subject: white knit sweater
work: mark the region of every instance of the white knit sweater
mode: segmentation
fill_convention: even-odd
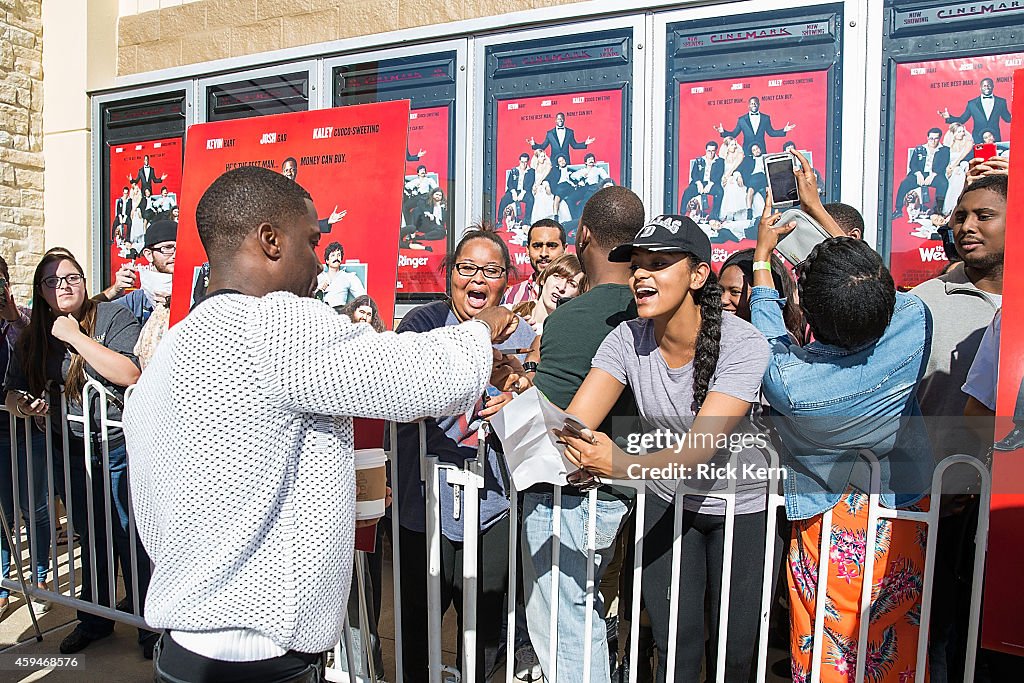
[[[465,324],[421,334],[376,333],[366,324],[355,325],[319,301],[276,293],[260,298],[224,293],[203,303],[167,333],[127,404],[124,415],[133,506],[140,536],[156,567],[145,604],[146,621],[154,628],[211,635],[228,634],[228,659],[261,659],[291,649],[310,653],[328,650],[338,642],[350,585],[354,529],[353,416],[403,421],[467,412],[483,393],[492,367],[490,340],[484,324]],[[265,645],[239,649],[254,636]]]

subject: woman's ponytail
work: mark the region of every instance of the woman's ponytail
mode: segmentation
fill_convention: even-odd
[[[722,310],[722,291],[716,276],[712,270],[709,274],[703,288],[695,295],[701,310],[701,323],[696,342],[693,364],[693,380],[694,412],[698,412],[706,397],[709,386],[718,362],[721,336]],[[700,264],[692,257],[690,263],[692,269]]]

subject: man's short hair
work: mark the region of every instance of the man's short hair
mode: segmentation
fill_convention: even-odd
[[[416,169],[417,173],[421,170],[425,172],[427,171],[427,166],[423,164],[419,164]]]
[[[783,151],[788,151],[789,148],[797,149],[797,145],[792,141],[785,141],[782,147]]]
[[[859,211],[854,207],[844,203],[838,202],[835,202],[824,205],[823,209],[832,217],[847,236],[852,236],[853,231],[858,230],[862,239],[865,231],[865,225],[863,217]]]
[[[984,77],[980,82],[980,84],[984,84],[986,81],[990,83],[993,87],[993,89],[995,84],[994,80],[990,77]]]
[[[240,247],[247,235],[264,222],[279,226],[286,221],[307,214],[306,200],[312,201],[311,196],[302,186],[277,172],[259,167],[240,167],[227,172],[218,177],[202,195],[196,209],[197,231],[204,247],[211,259],[224,258]]]
[[[927,133],[928,136],[931,136],[933,134],[937,134],[942,135],[942,130],[936,127],[932,127],[934,128],[929,129]]]
[[[960,196],[961,201],[966,194],[979,190],[988,190],[1001,196],[1005,202],[1008,194],[1008,176],[1004,175],[995,175],[991,176],[983,176],[975,181],[964,189]]]
[[[580,225],[587,227],[596,245],[608,250],[627,242],[631,242],[644,225],[644,209],[641,199],[629,189],[621,186],[614,186],[601,189],[592,196],[586,203],[580,219]]]
[[[529,160],[531,155],[525,152],[524,152],[519,155],[519,160],[523,160],[524,159]]]
[[[297,167],[298,165],[297,161],[294,157],[288,156],[290,157],[285,158],[282,163],[282,169],[289,161],[291,162]]]
[[[706,143],[705,148],[709,147],[713,147],[718,150],[718,144],[715,140],[711,140]]]
[[[123,193],[124,192],[126,192],[131,191],[128,189],[130,188],[126,186],[122,188]]]
[[[567,236],[566,231],[562,224],[555,220],[550,218],[543,218],[533,223],[528,230],[527,239],[527,246],[532,242],[532,231],[536,228],[556,228],[559,232],[559,239],[563,246],[567,243]]]
[[[592,153],[587,153],[584,158],[584,162],[588,161],[588,160],[592,159],[596,162],[596,156]]]

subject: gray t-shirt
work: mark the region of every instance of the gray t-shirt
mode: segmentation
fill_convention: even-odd
[[[693,362],[678,368],[670,368],[658,348],[654,336],[654,322],[647,319],[635,319],[621,324],[607,336],[593,360],[592,367],[603,370],[634,391],[641,416],[650,427],[682,435],[689,431],[695,416],[693,409]],[[719,358],[709,386],[709,392],[718,392],[752,403],[757,403],[763,375],[768,366],[770,351],[767,341],[755,327],[731,314],[723,314]],[[709,463],[716,469],[732,464],[736,480],[736,514],[746,514],[765,510],[767,481],[762,477],[743,477],[743,466],[752,465],[755,469],[767,466],[768,458],[765,450],[752,446],[731,452],[721,448]],[[724,515],[727,507],[722,499],[688,494],[684,499],[684,509],[705,514]],[[728,487],[729,479],[690,476],[689,488],[707,491],[719,491]],[[672,501],[677,481],[653,480],[647,484],[651,490],[665,500]],[[743,434],[749,434],[746,444],[767,442],[746,419],[730,437],[738,442]]]
[[[917,397],[926,422],[936,460],[960,453],[979,456],[991,445],[991,439],[985,444],[964,418],[967,396],[962,389],[984,333],[1001,304],[1002,296],[979,290],[967,277],[962,266],[946,274],[925,282],[909,292],[920,298],[930,311],[932,329],[927,366],[918,386]]]

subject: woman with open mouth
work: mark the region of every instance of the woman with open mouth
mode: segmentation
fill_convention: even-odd
[[[707,680],[715,680],[718,668],[718,615],[720,606],[727,497],[735,496],[734,547],[742,549],[744,561],[732,564],[725,670],[725,681],[747,682],[755,648],[762,576],[745,568],[763,564],[767,480],[743,476],[743,466],[765,467],[767,442],[748,422],[741,425],[757,398],[770,353],[765,339],[751,324],[733,315],[722,316],[722,293],[711,267],[711,240],[690,217],[668,215],[655,218],[629,243],[619,246],[608,255],[611,261],[628,261],[639,318],[621,324],[605,340],[594,359],[592,369],[567,410],[587,424],[591,444],[564,431],[567,458],[582,466],[595,462],[594,451],[604,452],[608,461],[616,448],[608,435],[595,431],[627,385],[633,390],[643,421],[688,443],[703,443],[705,462],[724,472],[734,466],[735,476],[701,476],[695,469],[678,471],[684,479],[664,481],[635,472],[611,472],[614,476],[649,479],[645,518],[642,590],[659,652],[658,680],[699,680],[705,653],[705,600],[709,605]],[[678,582],[672,583],[674,505],[682,505],[682,564]],[[674,660],[669,661],[670,592],[677,591],[680,598]],[[734,448],[716,448],[724,442],[738,444],[738,437],[746,437]],[[723,490],[734,482],[735,493]]]
[[[400,566],[402,577],[401,611],[404,676],[406,681],[428,681],[427,631],[429,627],[427,597],[427,541],[418,424],[403,424],[398,427],[397,489],[400,526]],[[438,301],[416,308],[404,317],[396,332],[422,332],[458,324],[476,317],[487,308],[499,305],[513,267],[507,245],[492,228],[478,227],[468,229],[445,265],[449,275],[451,302]],[[508,565],[509,502],[499,467],[498,453],[488,445],[484,464],[484,486],[479,492],[478,594],[477,613],[484,616],[477,624],[477,681],[489,678],[497,663],[503,620],[485,616],[503,614]],[[483,420],[497,412],[512,396],[490,387],[470,413],[425,419],[427,453],[438,458],[438,463],[462,470],[466,460],[478,457],[477,432]],[[448,483],[448,470],[439,469],[441,548],[440,572],[442,613],[454,602],[461,633],[463,599],[461,586],[466,496],[475,492]],[[521,320],[502,347],[524,349],[531,346],[535,335],[529,324]],[[462,662],[463,639],[460,632],[458,661]]]

